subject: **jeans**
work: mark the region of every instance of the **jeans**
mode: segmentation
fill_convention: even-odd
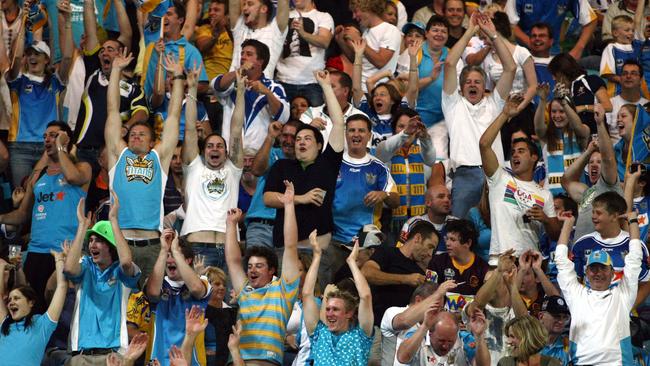
[[[221,269],[226,273],[228,273],[225,257],[225,250],[224,244],[204,243],[200,243],[192,242],[191,245],[195,256],[200,255],[204,256],[204,264],[206,267],[210,266],[217,267]]]
[[[460,166],[453,171],[452,200],[452,215],[459,218],[465,218],[469,210],[479,202],[481,197],[482,189],[485,178],[484,172],[480,166]]]
[[[9,143],[10,163],[13,187],[16,187],[20,186],[23,179],[31,174],[34,166],[40,159],[44,150],[43,143],[39,142],[14,142]]]
[[[250,222],[247,227],[246,232],[246,247],[257,246],[262,246],[267,247],[270,249],[274,249],[273,240],[273,225],[266,224],[261,222]]]
[[[323,93],[321,87],[317,84],[313,84],[297,85],[293,84],[281,83],[285,90],[286,98],[290,103],[295,96],[302,96],[306,98],[309,102],[311,106],[319,106],[324,104]]]

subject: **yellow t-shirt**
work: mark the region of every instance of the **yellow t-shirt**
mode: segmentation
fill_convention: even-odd
[[[219,34],[217,41],[207,53],[203,53],[203,61],[209,78],[212,79],[221,74],[228,72],[232,62],[233,46],[233,42],[228,32],[224,31]],[[197,31],[196,40],[206,37],[210,39],[213,38],[211,26],[207,24],[199,27]]]

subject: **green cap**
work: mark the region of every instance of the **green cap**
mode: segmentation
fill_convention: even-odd
[[[102,238],[111,244],[116,248],[115,240],[112,228],[110,221],[104,220],[102,221],[98,221],[91,229],[87,230],[86,236],[86,240],[89,240],[90,235],[94,234]]]

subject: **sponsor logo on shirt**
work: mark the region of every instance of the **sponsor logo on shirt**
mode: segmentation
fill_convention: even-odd
[[[126,177],[128,182],[135,181],[141,181],[146,184],[150,183],[152,180],[154,175],[153,160],[149,160],[141,157],[133,158],[126,157],[126,162],[125,171]]]

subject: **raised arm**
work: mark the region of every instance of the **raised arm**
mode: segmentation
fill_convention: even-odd
[[[83,187],[85,191],[92,177],[92,167],[86,162],[80,162],[76,163],[71,160],[68,149],[70,138],[65,131],[61,130],[58,133],[56,140],[57,154],[59,162],[61,166],[61,170],[67,182],[73,185]]]
[[[363,53],[366,46],[366,41],[362,38],[358,38],[360,39],[351,42],[354,53],[354,57],[352,77],[352,95],[353,105],[359,106],[364,95],[362,85],[362,69]]]
[[[229,144],[230,148],[230,159],[235,166],[242,169],[243,163],[243,135],[242,130],[245,117],[245,102],[246,98],[245,94],[246,90],[246,77],[241,75],[241,73],[238,69],[236,73],[237,78],[235,106],[231,120],[230,140]]]
[[[198,136],[196,128],[197,114],[197,94],[198,80],[200,69],[196,68],[188,72],[187,79],[188,88],[185,106],[185,131],[182,152],[183,164],[188,165],[199,155]]]
[[[165,59],[164,66],[167,72],[172,73],[172,88],[167,117],[163,125],[162,137],[160,141],[155,147],[160,156],[161,165],[165,170],[169,167],[173,153],[177,145],[179,137],[180,116],[181,112],[181,105],[184,98],[184,81],[185,77],[183,73],[183,65],[171,54],[166,54]]]
[[[228,0],[229,21],[230,27],[232,30],[234,28],[239,18],[241,13],[241,9],[240,0]]]
[[[117,194],[113,191],[111,193],[113,199],[109,213],[109,221],[110,221],[114,237],[119,260],[121,268],[125,275],[131,277],[135,275],[135,266],[132,258],[132,254],[127,242],[120,229],[118,221],[119,201]]]
[[[74,49],[74,43],[72,33],[72,29],[71,14],[72,12],[69,1],[60,1],[57,4],[59,12],[62,16],[64,25],[63,38],[61,43],[62,49],[62,57],[58,73],[59,77],[63,84],[67,84],[72,63],[72,57]]]
[[[540,83],[537,87],[536,92],[539,99],[539,103],[536,109],[534,116],[534,123],[535,133],[539,140],[547,144],[547,139],[546,135],[548,126],[546,122],[546,118],[547,102],[550,91],[550,87],[548,83]]]
[[[482,162],[482,167],[487,177],[491,177],[499,168],[499,163],[496,154],[492,149],[492,145],[504,124],[518,113],[518,106],[523,102],[523,97],[519,95],[510,95],[507,99],[502,111],[484,132],[479,141],[479,145]]]
[[[455,281],[449,280],[439,285],[436,291],[422,301],[410,306],[403,312],[395,316],[392,321],[392,326],[393,330],[398,331],[405,330],[410,328],[419,322],[422,322],[427,310],[432,307],[439,309],[441,309],[447,292],[456,287]]]
[[[95,13],[95,5],[94,0],[84,0],[83,5],[83,16],[84,32],[85,38],[84,47],[85,51],[94,51],[99,45],[97,33],[98,24],[97,19]]]
[[[634,206],[634,191],[635,187],[639,180],[641,174],[640,167],[637,171],[632,173],[626,172],[626,176],[624,182],[624,196],[628,209],[631,210]]]
[[[278,0],[277,3],[276,16],[276,20],[278,28],[279,28],[280,32],[284,32],[288,26],[289,14],[290,13],[289,0]],[[269,9],[269,14],[271,14],[271,10],[273,9]]]
[[[297,249],[298,236],[298,232],[294,202],[294,187],[292,182],[284,180],[284,183],[286,188],[284,194],[277,198],[284,204],[284,224],[283,228],[284,238],[284,247],[282,273],[282,277],[285,282],[293,282],[300,274],[298,269],[299,265],[299,261]]]
[[[568,53],[577,60],[580,60],[583,52],[587,44],[590,40],[597,26],[598,21],[594,17],[594,20],[589,23],[582,26],[582,30],[578,40],[575,44],[573,48]],[[588,2],[584,2],[587,6],[588,6]]]
[[[529,105],[535,96],[536,95],[538,82],[534,62],[531,55],[524,63],[522,67],[527,86],[523,96],[524,98],[519,110],[521,112],[525,107]]]
[[[147,297],[152,301],[155,302],[159,301],[166,269],[166,263],[175,233],[173,229],[164,229],[164,230],[160,238],[160,249],[154,266],[147,280],[145,292]]]
[[[428,331],[434,327],[437,315],[440,311],[440,306],[432,305],[426,310],[423,324],[419,326],[415,333],[409,338],[403,341],[398,348],[396,354],[398,362],[403,363],[410,364],[410,363],[420,348],[425,337]]]
[[[303,316],[305,326],[309,335],[313,334],[319,320],[319,310],[314,297],[314,290],[317,279],[320,262],[322,254],[322,251],[317,240],[317,231],[315,230],[310,233],[309,240],[313,253],[312,261],[305,278],[302,290]]]
[[[120,90],[119,86],[122,70],[130,63],[133,58],[131,54],[125,48],[121,53],[116,56],[113,61],[107,94],[107,116],[104,133],[106,147],[108,155],[108,160],[109,170],[115,165],[118,157],[121,152],[127,145],[122,138],[122,123],[120,115]]]
[[[64,275],[65,258],[61,252],[50,251],[55,261],[56,285],[56,289],[53,296],[47,311],[48,316],[52,321],[57,322],[63,309],[64,304],[68,287],[68,283]]]
[[[182,252],[179,242],[179,238],[177,234],[171,244],[171,254],[175,261],[177,269],[185,285],[189,290],[192,297],[196,300],[202,299],[206,296],[208,289],[205,284],[200,278],[191,265],[187,263],[186,259]]]
[[[259,177],[264,175],[268,168],[268,164],[269,160],[270,152],[278,136],[280,136],[282,129],[282,122],[274,121],[269,124],[268,132],[262,145],[258,152],[256,153],[251,171],[254,175]]]
[[[408,46],[408,52],[410,59],[409,73],[409,77],[407,89],[405,94],[408,104],[410,108],[415,109],[418,96],[419,87],[418,89],[419,78],[417,58],[418,53],[422,45],[422,41],[416,40],[414,43]]]
[[[77,232],[71,246],[65,259],[65,265],[64,269],[65,273],[71,276],[76,276],[80,274],[81,270],[80,258],[81,260],[84,239],[91,222],[91,212],[84,216],[85,203],[85,199],[81,198],[77,206],[77,215],[78,225]]]
[[[443,92],[450,95],[456,92],[458,88],[458,80],[456,70],[456,64],[460,61],[462,54],[470,40],[479,28],[477,23],[478,21],[478,12],[474,12],[470,18],[469,24],[467,29],[461,38],[456,43],[449,52],[444,65],[444,69]]]
[[[316,78],[322,89],[329,115],[333,125],[329,137],[329,144],[335,152],[342,152],[345,144],[344,132],[345,128],[345,123],[342,111],[332,88],[329,73],[326,71],[317,71],[315,74]]]
[[[27,16],[26,16],[29,12],[30,1],[25,1],[23,4],[23,15],[20,21],[22,22],[20,29],[16,38],[13,44],[13,52],[11,53],[9,58],[10,62],[10,68],[7,77],[7,81],[11,81],[17,78],[23,66],[23,59],[25,47],[25,37]]]
[[[239,208],[233,208],[228,211],[226,226],[226,237],[225,254],[227,267],[233,288],[236,293],[240,293],[243,288],[246,281],[246,273],[242,263],[242,257],[241,252],[237,238],[237,233],[238,231],[237,224],[241,218],[242,212]]]
[[[358,319],[360,327],[368,337],[373,336],[373,331],[374,317],[372,305],[372,295],[368,283],[358,267],[356,261],[359,251],[359,245],[358,240],[356,240],[352,250],[346,261],[351,271],[356,288],[359,295],[360,301],[358,309]]]
[[[503,71],[500,78],[495,86],[495,91],[499,93],[499,96],[503,99],[507,98],[511,90],[517,66],[507,45],[505,40],[496,30],[494,25],[489,17],[485,15],[481,15],[479,23],[481,30],[487,34],[493,41],[497,54],[502,65]],[[536,85],[536,78],[534,85]]]
[[[118,39],[129,51],[131,48],[132,33],[132,28],[125,8],[125,4],[120,0],[115,0],[113,3],[115,7],[116,14],[118,22],[119,34]]]
[[[204,315],[204,312],[199,305],[193,305],[190,310],[185,309],[185,336],[181,346],[181,350],[186,360],[191,360],[195,342],[198,336],[207,328],[208,322]]]
[[[602,177],[606,184],[613,185],[618,182],[617,164],[612,143],[608,131],[605,120],[605,110],[603,106],[599,104],[594,104],[594,117],[596,121],[598,137],[598,145],[601,155],[602,164],[601,169]]]
[[[637,4],[636,11],[634,17],[635,38],[638,39],[645,40],[644,34],[644,30],[642,26],[643,24],[643,19],[645,12],[645,0],[637,0]]]
[[[188,40],[192,40],[196,26],[201,14],[201,9],[202,1],[196,0],[188,0],[185,5],[186,9],[186,13],[185,20],[183,27],[181,31],[182,35]]]
[[[585,150],[570,166],[565,169],[565,172],[561,179],[562,186],[572,199],[577,202],[581,200],[583,192],[587,189],[586,185],[580,182],[580,178],[583,173],[584,169],[588,162],[592,153],[598,150],[598,141],[591,141]]]

